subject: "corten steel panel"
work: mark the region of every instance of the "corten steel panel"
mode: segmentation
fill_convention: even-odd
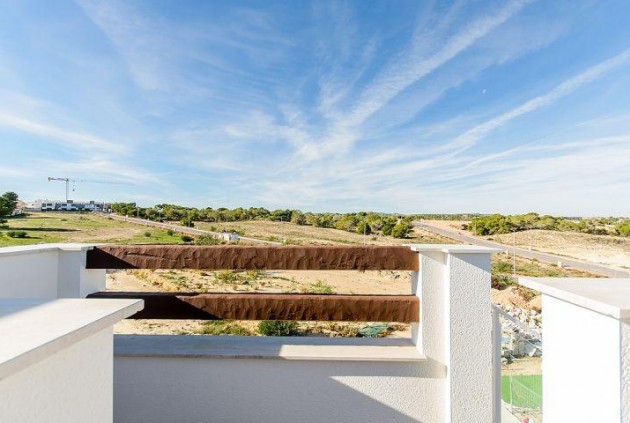
[[[311,294],[209,293],[170,293],[136,292],[100,292],[88,295],[88,298],[136,298],[145,300],[145,308],[129,318],[136,319],[195,319],[216,320],[220,319],[239,320],[297,320],[320,321],[368,321],[416,323],[419,318],[419,299],[412,295],[323,295]]]
[[[216,270],[224,269],[245,270],[407,270],[418,271],[418,254],[407,247],[396,246],[221,246],[122,245],[96,247],[87,252],[87,269],[193,269]]]

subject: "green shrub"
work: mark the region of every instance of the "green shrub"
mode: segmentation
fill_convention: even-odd
[[[630,220],[626,220],[615,227],[616,232],[621,236],[628,237],[630,236]]]
[[[302,292],[306,293],[321,294],[329,295],[335,293],[332,286],[327,284],[323,280],[319,280],[313,283],[306,287],[302,288]]]
[[[262,271],[258,270],[247,270],[244,275],[245,282],[249,283],[253,283],[257,281],[263,274]]]
[[[220,244],[220,240],[211,235],[199,235],[201,236],[196,236],[194,241],[195,245],[215,245]]]
[[[216,280],[221,283],[224,284],[233,284],[238,282],[238,276],[231,270],[223,270],[225,271],[216,272],[214,275]]]
[[[358,234],[362,234],[369,235],[372,233],[372,230],[370,226],[367,222],[363,221],[357,225],[356,231]]]
[[[210,321],[205,324],[202,328],[200,333],[206,335],[225,335],[246,336],[251,335],[250,331],[244,327],[232,321],[228,320],[219,320],[217,321]]]
[[[168,236],[173,236],[175,232],[171,229],[168,229],[166,232]]]
[[[192,236],[188,235],[181,235],[180,238],[183,242],[188,243],[193,242],[194,240],[194,238]]]
[[[265,336],[294,336],[299,334],[297,322],[293,321],[274,321],[266,320],[261,322],[258,327],[260,333]]]
[[[180,224],[183,226],[190,227],[194,227],[194,223],[192,219],[190,218],[183,218],[180,220]]]
[[[144,231],[144,236],[147,237],[151,237],[151,233],[150,231],[146,231],[145,233]]]
[[[391,231],[391,236],[395,238],[407,238],[408,235],[412,228],[410,224],[406,222],[400,222],[395,225]]]
[[[26,238],[27,236],[27,232],[20,230],[16,231],[9,231],[7,232],[7,236],[13,238]]]

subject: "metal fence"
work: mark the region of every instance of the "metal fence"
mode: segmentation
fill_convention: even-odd
[[[542,375],[508,375],[502,377],[502,399],[508,406],[511,413],[521,419],[528,417],[531,423],[538,423],[542,422]]]

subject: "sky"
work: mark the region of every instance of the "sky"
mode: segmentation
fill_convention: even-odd
[[[532,211],[571,216],[630,215],[630,41],[628,1],[504,1],[211,1],[63,1],[0,0],[0,192],[15,191],[24,199],[64,199],[64,183],[47,181],[48,176],[78,179],[70,196],[76,200],[135,201],[144,206],[166,203],[203,207],[262,207],[341,212],[365,210],[406,213],[523,213]]]

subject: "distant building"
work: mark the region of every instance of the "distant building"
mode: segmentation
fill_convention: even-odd
[[[230,242],[234,242],[239,241],[240,238],[238,234],[234,232],[223,232],[220,234],[223,241]]]
[[[72,200],[64,201],[42,200],[37,200],[27,204],[27,209],[34,211],[86,211],[107,212],[111,211],[111,203],[98,202],[93,200],[88,202],[76,202]]]

